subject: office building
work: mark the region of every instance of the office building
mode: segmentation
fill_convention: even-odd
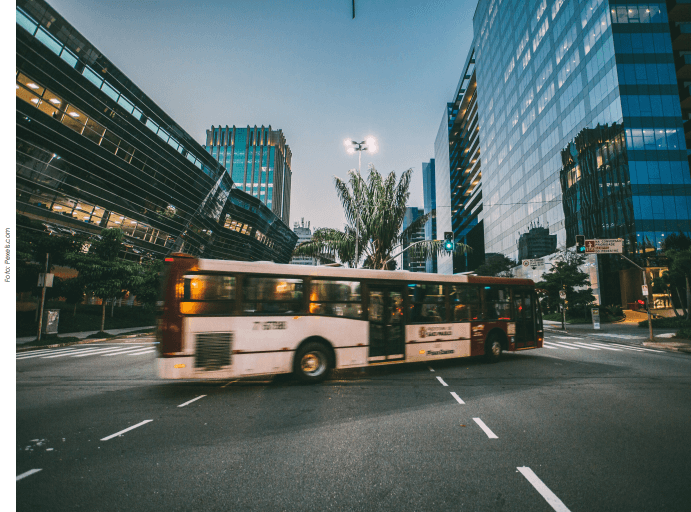
[[[557,248],[557,235],[550,235],[548,228],[537,226],[531,226],[528,232],[524,233],[519,236],[519,264],[522,260],[542,258],[555,252]]]
[[[287,224],[290,218],[291,166],[292,153],[281,130],[272,130],[271,127],[256,126],[243,128],[231,127],[212,127],[207,132],[205,149],[226,168],[237,188],[259,199]]]
[[[303,217],[300,222],[295,222],[294,225],[293,230],[297,237],[297,244],[299,244],[310,241],[312,238],[312,233],[309,220],[306,225]],[[293,256],[290,261],[291,264],[304,265],[319,265],[319,259],[305,256]]]
[[[202,257],[224,259],[289,261],[297,236],[259,199],[234,187],[232,178],[218,162],[95,47],[43,0],[17,0],[16,13],[16,213],[42,221],[49,232],[70,235],[98,236],[103,228],[120,228],[125,232],[128,249],[132,254],[160,258],[172,252],[183,252]]]
[[[518,251],[518,233],[525,232],[532,221],[547,225],[560,246],[573,246],[577,232],[589,238],[623,237],[627,252],[642,253],[660,248],[665,236],[674,232],[691,232],[691,183],[669,21],[666,3],[643,4],[601,0],[578,2],[571,0],[479,0],[474,20],[478,105],[485,203],[495,205],[482,211],[486,251],[500,252],[515,259]]]
[[[426,272],[426,260],[414,257],[414,252],[409,251],[403,251],[402,258],[402,264],[401,269],[416,272]],[[417,229],[412,230],[403,240],[403,249],[404,249],[417,242],[425,240],[425,226],[423,225]],[[411,224],[424,214],[420,208],[414,207],[406,207],[406,211],[404,217],[402,227],[402,232],[411,226]]]
[[[435,211],[434,215],[425,224],[425,240],[437,240],[436,219],[436,196],[435,173],[435,160],[432,159],[428,162],[422,162],[423,190],[424,212],[426,214]],[[437,273],[437,259],[436,255],[427,259],[425,264],[427,273]]]
[[[480,215],[483,210],[481,179],[482,175],[481,167],[477,101],[477,86],[475,68],[475,48],[471,45],[454,97],[454,101],[447,104],[435,144],[436,174],[438,229],[439,234],[453,230],[455,241],[469,246],[473,249],[464,254],[444,254],[439,256],[439,273],[457,273],[472,270],[484,262],[484,233]]]

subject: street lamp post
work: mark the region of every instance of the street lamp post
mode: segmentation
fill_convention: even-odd
[[[361,155],[362,151],[370,151],[371,154],[376,153],[378,149],[377,143],[375,138],[370,136],[361,142],[357,142],[349,138],[344,140],[344,145],[346,146],[348,154],[353,154],[354,152],[358,152],[358,177],[360,177],[361,167]],[[359,260],[358,256],[359,228],[360,221],[359,202],[356,195],[356,209],[357,213],[356,228],[355,253],[355,263],[357,269],[358,260]]]

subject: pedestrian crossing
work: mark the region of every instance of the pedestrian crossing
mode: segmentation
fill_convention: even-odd
[[[603,343],[592,341],[585,341],[581,338],[570,336],[552,336],[545,339],[543,343],[543,348],[554,350],[560,349],[573,350],[577,350],[581,349],[593,351],[604,351],[621,352],[625,351],[642,352],[653,352],[662,353],[663,351],[643,347],[626,345],[618,343]]]
[[[112,344],[84,345],[74,346],[63,348],[40,349],[17,353],[16,358],[17,361],[29,359],[46,359],[50,360],[64,358],[80,358],[94,356],[106,357],[119,356],[139,356],[154,353],[156,349],[155,345],[149,344],[131,344]]]

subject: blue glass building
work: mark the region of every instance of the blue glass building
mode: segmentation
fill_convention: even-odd
[[[428,162],[422,162],[423,190],[424,212],[426,215],[436,209],[436,196],[435,173],[435,160],[432,159]],[[436,221],[436,216],[434,216],[425,223],[425,240],[433,240],[437,239]],[[437,258],[434,256],[426,261],[425,267],[427,273],[437,273]]]
[[[479,0],[474,22],[480,148],[485,207],[479,218],[484,222],[485,250],[518,257],[518,233],[527,231],[531,222],[539,222],[557,236],[559,246],[573,246],[575,233],[591,238],[625,238],[627,251],[641,254],[660,248],[666,235],[675,232],[691,233],[691,181],[668,14],[666,3],[620,2],[616,0]]]
[[[207,132],[205,149],[226,168],[238,188],[259,199],[287,224],[289,223],[291,182],[292,178],[291,163],[292,153],[281,130],[272,130],[271,127],[256,126],[243,128],[231,127],[212,127]]]

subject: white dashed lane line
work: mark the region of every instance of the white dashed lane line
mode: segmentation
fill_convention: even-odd
[[[451,394],[459,404],[465,404],[465,403],[455,392],[451,392]]]
[[[439,382],[445,387],[448,387],[448,384],[446,383],[445,382],[442,378],[438,376],[439,377],[436,377]]]
[[[431,372],[435,372],[435,370],[428,366],[429,371]]]
[[[145,424],[153,421],[153,419],[149,419],[127,428],[116,433],[101,439],[101,441],[106,441],[118,436],[119,436],[129,431],[139,427]]]
[[[42,469],[32,469],[30,470],[25,472],[21,474],[16,476],[16,481],[18,481],[22,479],[38,472],[42,471]]]
[[[195,398],[177,406],[179,408],[183,407],[200,399],[206,396],[207,395],[202,395]]]
[[[568,508],[564,504],[541,480],[529,467],[518,467],[517,470],[523,474],[523,475],[543,497],[552,508],[557,512],[570,512]]]
[[[473,419],[482,429],[490,439],[498,439],[498,438],[487,426],[480,418],[473,418]]]

